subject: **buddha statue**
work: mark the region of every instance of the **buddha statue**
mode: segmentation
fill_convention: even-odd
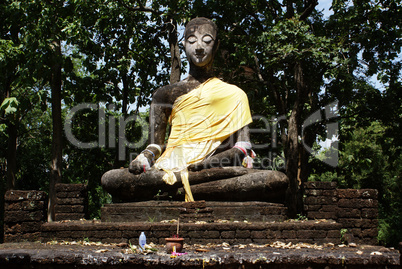
[[[103,175],[101,181],[105,190],[121,201],[142,201],[165,197],[172,199],[185,199],[185,201],[203,200],[222,201],[254,201],[283,202],[289,181],[285,174],[277,171],[252,169],[253,155],[248,126],[252,121],[247,96],[239,87],[224,82],[213,75],[213,61],[219,45],[217,25],[207,18],[195,18],[186,24],[183,44],[189,64],[189,74],[187,78],[179,82],[159,88],[153,95],[150,108],[149,127],[149,145],[130,163],[128,168],[110,170]],[[166,145],[165,140],[168,123],[170,127],[170,133]]]

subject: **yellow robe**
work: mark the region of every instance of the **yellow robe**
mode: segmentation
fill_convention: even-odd
[[[166,149],[159,159],[155,162],[155,168],[163,169],[166,173],[162,180],[169,184],[174,184],[177,180],[173,172],[180,172],[183,184],[186,194],[186,201],[194,201],[188,181],[188,173],[187,168],[190,164],[194,164],[200,162],[213,153],[221,143],[231,135],[243,127],[252,122],[247,96],[239,87],[224,82],[217,78],[213,78],[208,80],[192,91],[177,98],[173,106],[172,113],[169,119],[171,126],[171,130]]]

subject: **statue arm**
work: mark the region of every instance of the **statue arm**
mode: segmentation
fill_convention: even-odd
[[[191,171],[197,171],[201,170],[215,167],[234,166],[241,166],[243,159],[246,155],[242,151],[237,148],[232,147],[224,151],[211,156],[200,163],[192,165],[190,165],[188,169]],[[249,127],[245,126],[239,130],[234,134],[234,142],[250,142]]]
[[[162,88],[155,92],[150,108],[149,123],[149,144],[146,148],[141,154],[148,160],[149,166],[152,166],[154,160],[158,158],[164,150],[165,144],[164,146],[167,123],[168,119],[171,112],[172,106],[171,104],[162,102],[162,100],[169,101],[164,96],[167,91],[163,88]],[[131,173],[138,174],[144,172],[143,162],[145,162],[145,159],[141,160],[136,158],[131,162],[129,166],[129,170]]]

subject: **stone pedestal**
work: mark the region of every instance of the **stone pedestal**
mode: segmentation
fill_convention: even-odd
[[[283,221],[286,217],[286,208],[281,204],[262,202],[224,202],[202,201],[191,202],[163,201],[149,201],[145,202],[122,203],[112,204],[107,204],[102,209],[102,222],[159,222],[163,220],[180,219],[181,221],[188,222],[205,221],[209,222],[217,220],[244,221],[244,220],[253,221]]]

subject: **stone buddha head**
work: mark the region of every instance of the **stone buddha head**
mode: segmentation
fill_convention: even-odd
[[[201,17],[193,19],[187,23],[185,30],[185,38],[183,42],[187,58],[190,64],[190,68],[196,67],[209,70],[211,68],[219,43],[217,35],[218,31],[215,23],[209,19]]]

